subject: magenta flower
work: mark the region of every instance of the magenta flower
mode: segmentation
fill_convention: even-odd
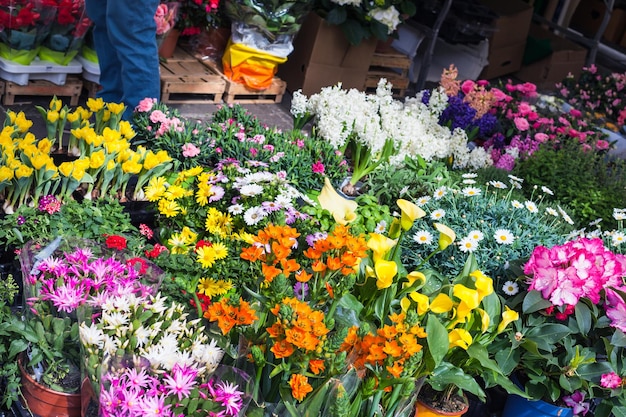
[[[313,164],[312,167],[312,171],[315,173],[324,174],[325,170],[325,167],[321,160],[319,160]]]
[[[601,377],[600,385],[605,388],[612,389],[618,388],[622,383],[622,379],[619,375],[614,372],[609,372],[611,373],[603,374]]]
[[[180,401],[185,397],[188,397],[192,389],[195,387],[196,383],[195,379],[197,375],[197,369],[187,367],[183,365],[175,364],[170,374],[164,377],[164,381],[167,395],[176,395]]]
[[[585,415],[589,410],[589,402],[584,402],[585,393],[580,391],[576,391],[570,396],[564,396],[563,399],[564,402],[567,406],[572,408],[573,414],[577,416],[581,415]]]
[[[607,289],[605,291],[607,300],[606,313],[611,321],[611,326],[616,328],[622,331],[622,332],[626,332],[626,303],[622,297],[618,293],[611,289]]]

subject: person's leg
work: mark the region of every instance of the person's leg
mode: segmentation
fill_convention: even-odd
[[[124,90],[123,101],[127,107],[124,117],[129,119],[138,103],[146,97],[160,99],[160,87],[159,62],[156,38],[156,25],[154,16],[160,0],[108,0],[108,25],[109,39],[115,46],[121,66],[121,77]]]
[[[102,88],[96,95],[101,98],[106,102],[121,103],[123,98],[123,89],[121,77],[121,63],[118,59],[117,53],[115,48],[111,43],[108,33],[107,22],[107,14],[108,0],[85,0],[85,6],[88,17],[94,22],[93,33],[93,38],[95,50],[98,56],[100,72],[99,83]]]

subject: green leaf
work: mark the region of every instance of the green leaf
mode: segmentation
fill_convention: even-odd
[[[531,328],[527,331],[524,337],[531,340],[536,343],[539,349],[550,352],[554,348],[554,344],[570,334],[571,334],[571,329],[565,325],[548,323],[543,325]]]
[[[578,325],[580,333],[584,336],[588,334],[591,329],[592,323],[592,315],[590,310],[588,306],[582,302],[578,302],[575,307],[575,313],[576,321]]]
[[[441,391],[445,390],[448,386],[453,385],[464,391],[469,392],[477,396],[483,403],[486,399],[484,391],[477,382],[475,378],[467,374],[461,369],[447,362],[443,362],[433,370],[433,373],[428,378],[428,384],[436,390]]]
[[[357,45],[361,43],[363,39],[369,37],[369,34],[359,21],[348,19],[341,25],[341,28],[348,41],[352,45]]]
[[[325,19],[329,24],[334,25],[341,25],[346,21],[347,17],[347,12],[345,8],[341,7],[335,7],[328,12]]]
[[[535,290],[533,290],[528,292],[523,301],[522,307],[524,314],[529,314],[538,311],[543,310],[553,305],[550,301],[546,300],[542,297],[541,293]]]
[[[427,342],[430,354],[436,366],[438,366],[448,352],[449,344],[448,332],[441,322],[433,315],[429,315],[426,326],[426,331],[428,335]]]

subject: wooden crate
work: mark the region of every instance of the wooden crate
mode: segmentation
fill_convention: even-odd
[[[216,62],[210,59],[200,61],[206,66],[217,73],[219,73],[227,84],[225,92],[224,101],[229,104],[272,104],[281,103],[286,90],[287,84],[286,82],[277,77],[273,78],[271,86],[264,90],[254,90],[249,88],[243,84],[235,82],[229,79],[224,73],[220,62]]]
[[[383,52],[375,52],[371,61],[366,80],[365,88],[366,92],[374,92],[381,78],[385,78],[388,82],[392,84],[392,91],[395,98],[403,98],[409,85],[408,73],[411,65],[411,59],[406,55],[394,50]]]
[[[83,85],[82,80],[76,76],[68,75],[64,85],[58,85],[46,80],[32,80],[26,85],[19,85],[10,81],[5,81],[5,93],[3,97],[3,105],[13,105],[16,96],[55,96],[59,97],[70,96],[70,106],[77,106],[79,102],[79,98],[81,94]]]
[[[96,93],[101,89],[101,86],[97,83],[89,80],[83,79],[83,87],[86,91],[89,98],[94,98],[96,97]]]
[[[201,63],[196,58],[190,59],[183,55],[183,60],[175,60],[174,57],[164,61],[160,64],[161,72],[161,102],[166,103],[180,103],[184,104],[203,103],[220,103],[226,88],[226,83],[220,75]]]

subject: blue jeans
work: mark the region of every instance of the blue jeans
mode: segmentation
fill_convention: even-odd
[[[94,43],[99,62],[100,72],[99,82],[102,88],[97,95],[106,102],[125,103],[124,119],[131,120],[133,111],[139,102],[146,97],[160,99],[160,85],[159,62],[156,38],[156,26],[154,16],[160,0],[85,0],[88,17],[94,22],[93,33]]]

